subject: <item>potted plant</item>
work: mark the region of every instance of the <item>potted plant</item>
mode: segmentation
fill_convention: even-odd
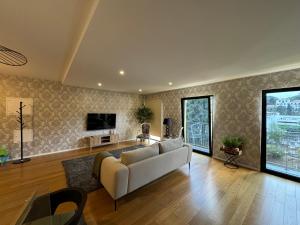
[[[8,151],[6,147],[7,146],[1,146],[0,149],[0,164],[2,165],[8,160],[9,156]]]
[[[222,140],[222,144],[223,144],[220,150],[230,154],[240,154],[240,153],[245,142],[243,138],[239,136],[225,136]]]
[[[146,122],[148,122],[152,119],[153,115],[153,114],[152,110],[144,105],[140,107],[135,111],[135,116],[140,124],[142,124]]]

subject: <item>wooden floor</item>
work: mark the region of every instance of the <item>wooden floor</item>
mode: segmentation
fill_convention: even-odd
[[[181,168],[142,188],[122,198],[118,204],[118,211],[114,213],[113,201],[103,188],[89,194],[84,214],[88,224],[100,224],[113,225],[118,224],[127,225],[131,224],[138,225],[148,224],[150,225],[167,224],[171,225],[178,224],[182,225],[187,224],[191,225],[210,224],[255,224],[259,225],[284,224],[296,225],[300,223],[300,184],[273,176],[241,168],[237,170],[227,169],[221,161],[197,154],[193,154],[190,173],[186,165]],[[88,150],[74,151],[33,158],[31,162],[21,165],[13,165],[9,164],[4,167],[0,168],[0,225],[11,224],[17,216],[25,200],[37,189],[39,193],[53,191],[66,186],[66,182],[63,168],[61,164],[63,160],[90,154]],[[108,146],[94,150],[94,152],[119,148],[134,144],[132,141],[115,146]]]

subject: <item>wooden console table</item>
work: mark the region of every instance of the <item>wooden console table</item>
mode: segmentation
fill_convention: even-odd
[[[93,147],[106,145],[111,144],[119,144],[119,135],[117,134],[105,134],[101,135],[96,135],[86,137],[89,138],[89,143],[90,151],[91,151]]]

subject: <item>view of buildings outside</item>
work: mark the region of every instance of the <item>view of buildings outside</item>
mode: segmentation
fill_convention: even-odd
[[[291,91],[289,92],[267,93],[267,100],[266,125],[267,128],[266,147],[266,168],[268,169],[295,176],[300,177],[300,91]]]
[[[185,136],[186,138],[186,142],[192,144],[194,149],[202,151],[209,153],[209,124],[208,103],[209,99],[205,98],[201,99],[202,98],[198,99],[193,99],[185,100],[185,122],[186,132]]]

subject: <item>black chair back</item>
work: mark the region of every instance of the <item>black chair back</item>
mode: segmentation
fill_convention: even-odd
[[[76,204],[77,208],[74,215],[64,224],[69,225],[77,225],[79,222],[81,218],[86,201],[87,197],[87,195],[85,191],[79,188],[65,188],[54,192],[50,193],[51,208],[51,214],[53,215],[60,204],[67,202],[72,202]]]
[[[87,198],[87,193],[83,190],[79,188],[65,188],[57,191],[40,196],[33,201],[32,206],[23,223],[28,223],[35,220],[45,217],[49,216],[54,215],[56,210],[60,204],[68,202],[72,202],[76,204],[77,207],[74,214],[64,225],[78,225],[81,220],[83,211]]]

